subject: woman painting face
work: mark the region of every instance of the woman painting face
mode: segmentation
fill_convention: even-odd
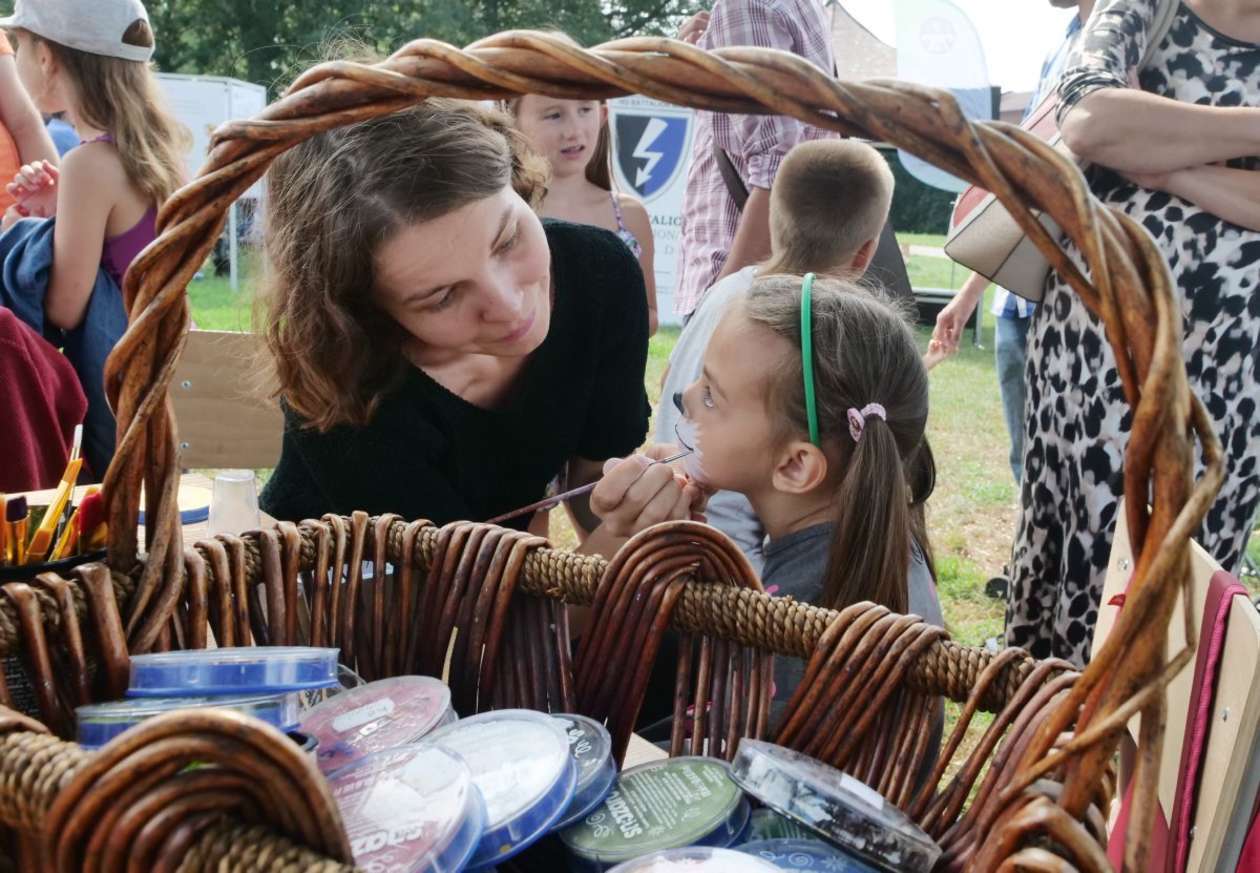
[[[405,349],[416,364],[441,363],[467,353],[517,358],[532,353],[547,336],[551,314],[550,253],[540,220],[509,184],[492,196],[477,200],[437,218],[403,227],[381,245],[375,255],[377,303],[410,337]]]

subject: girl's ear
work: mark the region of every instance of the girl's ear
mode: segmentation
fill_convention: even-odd
[[[828,458],[820,448],[807,441],[797,440],[789,443],[780,453],[772,475],[772,483],[775,489],[783,493],[798,495],[808,493],[826,482],[829,466]]]

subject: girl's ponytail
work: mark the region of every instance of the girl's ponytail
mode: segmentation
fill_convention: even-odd
[[[893,431],[884,420],[872,417],[867,423],[853,449],[837,490],[838,514],[824,582],[824,603],[836,607],[870,599],[900,614],[908,611],[906,582],[912,545],[913,526],[907,477]]]
[[[819,447],[826,453],[831,469],[842,471],[833,478],[836,528],[824,581],[824,604],[835,609],[869,599],[902,614],[908,609],[907,577],[913,548],[917,547],[931,567],[931,557],[922,508],[935,483],[933,456],[924,436],[928,407],[928,380],[906,317],[880,293],[837,282],[817,279],[812,282],[808,353],[811,361]],[[797,349],[802,349],[802,279],[792,276],[759,277],[746,299],[744,311],[749,320],[778,333]],[[771,379],[767,396],[785,441],[809,432],[809,414],[805,403],[803,356],[791,356]]]

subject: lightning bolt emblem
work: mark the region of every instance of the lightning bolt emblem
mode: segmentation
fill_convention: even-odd
[[[667,124],[659,118],[651,117],[640,139],[633,152],[633,158],[646,160],[646,164],[636,171],[634,187],[640,190],[645,183],[649,181],[655,168],[664,157],[663,153],[659,151],[652,151],[651,147],[659,137],[667,129]]]

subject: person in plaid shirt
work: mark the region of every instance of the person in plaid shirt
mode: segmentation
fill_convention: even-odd
[[[679,281],[675,296],[675,309],[685,320],[694,311],[708,288],[721,278],[769,257],[769,190],[782,160],[797,143],[836,135],[789,117],[698,112],[683,208]],[[710,11],[695,15],[682,29],[678,37],[708,50],[736,46],[752,46],[785,50],[804,58],[830,74],[835,68],[828,14],[818,0],[717,0]],[[725,151],[749,194],[742,212],[729,194],[714,147]]]

